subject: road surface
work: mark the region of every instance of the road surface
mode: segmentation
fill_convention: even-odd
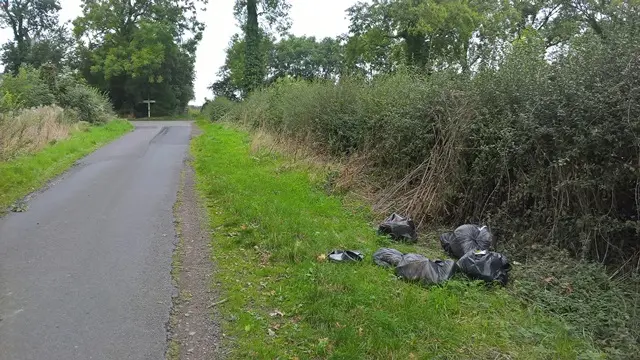
[[[87,359],[164,359],[172,292],[170,272],[175,236],[172,208],[174,204],[190,136],[190,122],[139,122],[134,131],[87,157],[48,188],[30,199],[27,212],[10,214],[0,220],[0,360]]]

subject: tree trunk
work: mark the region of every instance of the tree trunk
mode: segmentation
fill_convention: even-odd
[[[259,87],[262,83],[264,79],[264,73],[262,57],[260,50],[261,36],[258,22],[257,3],[258,0],[247,0],[247,22],[245,26],[245,41],[246,45],[245,62],[245,72],[244,87],[245,95]]]

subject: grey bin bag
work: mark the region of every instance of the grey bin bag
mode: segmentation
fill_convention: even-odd
[[[417,234],[414,222],[411,218],[406,218],[400,215],[394,213],[386,219],[383,223],[379,225],[378,234],[383,235],[389,235],[393,240],[411,242],[417,241]]]
[[[469,252],[475,250],[490,250],[493,243],[493,237],[489,229],[485,226],[480,226],[468,224],[464,224],[455,229],[453,233],[445,233],[440,236],[440,240],[443,250],[451,256],[459,259]]]
[[[406,280],[419,282],[423,285],[429,285],[441,283],[451,278],[454,274],[456,270],[456,263],[451,260],[437,260],[433,261],[421,255],[409,253],[404,255],[402,259],[396,267],[396,275]]]
[[[396,267],[401,260],[404,254],[399,251],[395,249],[387,248],[379,248],[373,255],[373,259],[374,263],[380,266],[387,267]]]
[[[457,265],[460,270],[471,278],[476,279],[483,280],[487,282],[492,282],[497,281],[503,286],[507,284],[508,280],[508,273],[511,268],[511,266],[506,256],[499,253],[483,250],[482,251],[476,250],[468,253],[458,260]]]

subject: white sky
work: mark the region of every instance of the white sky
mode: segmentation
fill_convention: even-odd
[[[233,16],[233,5],[236,0],[209,0],[206,13],[200,15],[201,20],[206,24],[206,30],[197,52],[196,69],[196,79],[194,84],[195,98],[191,103],[200,105],[204,102],[205,97],[212,98],[212,94],[207,88],[216,78],[216,71],[224,64],[225,56],[225,50],[232,35],[239,31]],[[318,38],[333,37],[347,32],[348,26],[345,10],[357,2],[356,0],[288,0],[292,6],[290,14],[293,23],[290,32],[298,36],[314,36]],[[60,13],[61,21],[73,20],[81,14],[80,0],[61,0],[62,9]],[[3,28],[0,32],[0,44],[12,38],[11,30]]]

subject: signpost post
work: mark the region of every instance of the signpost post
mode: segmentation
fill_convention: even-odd
[[[143,103],[146,103],[148,108],[148,118],[152,117],[150,115],[151,104],[156,102],[155,100],[151,100],[147,99],[149,100],[143,100]]]

